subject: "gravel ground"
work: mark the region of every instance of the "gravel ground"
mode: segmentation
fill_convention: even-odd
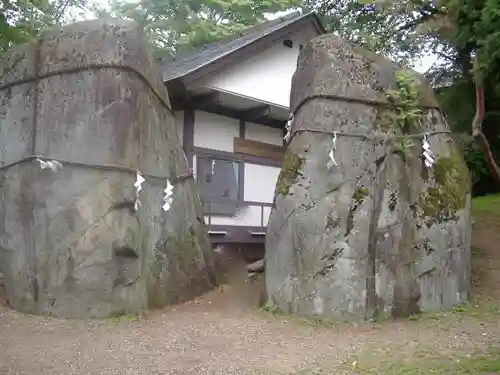
[[[423,352],[446,354],[468,354],[475,350],[500,345],[500,314],[474,316],[469,313],[447,315],[438,319],[425,318],[418,321],[405,320],[378,324],[338,324],[333,327],[315,326],[294,320],[266,315],[252,308],[257,302],[259,285],[240,284],[214,291],[193,302],[149,313],[142,317],[125,317],[101,321],[76,321],[30,316],[13,311],[5,306],[0,307],[0,375],[78,375],[145,374],[149,375],[184,374],[200,375],[205,374],[295,374],[301,369],[318,367],[330,369],[354,361],[359,352],[374,351],[392,359],[400,356],[409,358]],[[496,230],[476,238],[490,238],[490,253],[485,255],[489,269],[477,276],[480,288],[500,286],[500,276],[495,270],[500,269],[497,247],[500,237],[500,231]],[[489,296],[500,297],[498,288],[488,291]],[[341,369],[330,372],[340,375]]]
[[[463,352],[500,344],[500,321],[496,319],[481,320],[465,315],[436,320],[406,321],[369,325],[340,324],[334,327],[319,327],[266,315],[243,306],[241,292],[230,289],[211,293],[196,301],[169,309],[152,312],[138,319],[126,318],[90,322],[74,321],[23,315],[4,307],[0,308],[0,374],[52,375],[117,374],[194,374],[291,374],[303,369],[317,366],[332,368],[349,361],[364,349],[377,348],[393,355],[411,356],[420,351]]]

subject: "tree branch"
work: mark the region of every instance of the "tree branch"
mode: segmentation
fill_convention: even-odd
[[[496,182],[500,185],[500,168],[496,162],[490,146],[489,142],[484,134],[482,130],[482,125],[484,117],[485,110],[484,101],[484,89],[481,83],[476,81],[476,113],[474,119],[472,123],[472,134],[475,140],[483,154],[486,160],[488,166]],[[477,58],[476,57],[475,63],[476,65]]]
[[[438,51],[434,51],[435,54],[453,63],[456,62],[456,57],[454,56],[450,56],[442,52]]]
[[[440,14],[444,14],[444,12],[436,8],[430,7],[422,7],[419,11],[419,12],[421,16],[418,18],[414,19],[403,25],[397,29],[396,28],[396,32],[406,31],[410,29],[414,28],[425,22],[429,20],[436,15]]]

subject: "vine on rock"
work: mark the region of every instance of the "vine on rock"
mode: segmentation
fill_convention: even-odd
[[[395,77],[397,90],[390,89],[386,90],[385,94],[390,103],[395,106],[395,111],[393,117],[393,123],[389,130],[393,134],[398,130],[404,135],[409,135],[418,129],[418,124],[421,122],[423,114],[419,106],[420,100],[420,94],[415,84],[415,78],[407,70],[400,70],[395,73]],[[401,155],[404,160],[406,156],[415,145],[414,140],[410,137],[400,137],[394,144],[394,153]]]

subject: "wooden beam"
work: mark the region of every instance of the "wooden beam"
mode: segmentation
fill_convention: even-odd
[[[241,112],[241,118],[245,120],[246,121],[253,121],[258,119],[269,115],[271,109],[269,105],[262,105],[264,106],[259,106],[248,109]]]
[[[194,138],[194,133],[195,113],[194,109],[189,108],[184,110],[183,135],[183,147],[188,163],[189,168],[193,168],[193,160]]]
[[[197,95],[192,97],[190,101],[190,105],[194,108],[205,108],[215,104],[219,99],[219,92],[214,91],[206,94]]]
[[[281,146],[246,139],[238,138],[234,138],[234,152],[237,153],[255,156],[274,160],[279,161],[283,160],[285,148]]]
[[[240,120],[241,118],[241,112],[234,109],[221,106],[217,105],[211,105],[203,108],[204,111]],[[281,129],[285,128],[286,120],[278,120],[273,118],[265,117],[257,118],[252,121],[253,122],[263,125]]]

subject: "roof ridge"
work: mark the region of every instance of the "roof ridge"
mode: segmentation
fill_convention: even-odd
[[[162,62],[163,81],[169,81],[193,72],[213,62],[250,45],[257,42],[271,34],[275,33],[305,19],[312,17],[311,22],[313,22],[319,34],[324,33],[323,29],[320,22],[314,12],[309,12],[304,14],[300,11],[295,11],[270,20],[268,20],[248,28],[236,34],[215,42],[178,54],[173,58]],[[319,29],[316,24],[319,24]]]
[[[291,20],[298,17],[303,15],[300,11],[295,11],[288,14],[269,20],[259,23],[244,29],[233,35],[226,36],[225,38],[200,46],[188,50],[183,53],[177,54],[171,58],[167,60],[163,60],[162,63],[172,62],[182,58],[188,57],[192,54],[202,53],[205,50],[217,45],[226,43],[234,41],[251,33],[260,28],[264,27],[268,27],[275,24],[279,24],[283,22]]]

